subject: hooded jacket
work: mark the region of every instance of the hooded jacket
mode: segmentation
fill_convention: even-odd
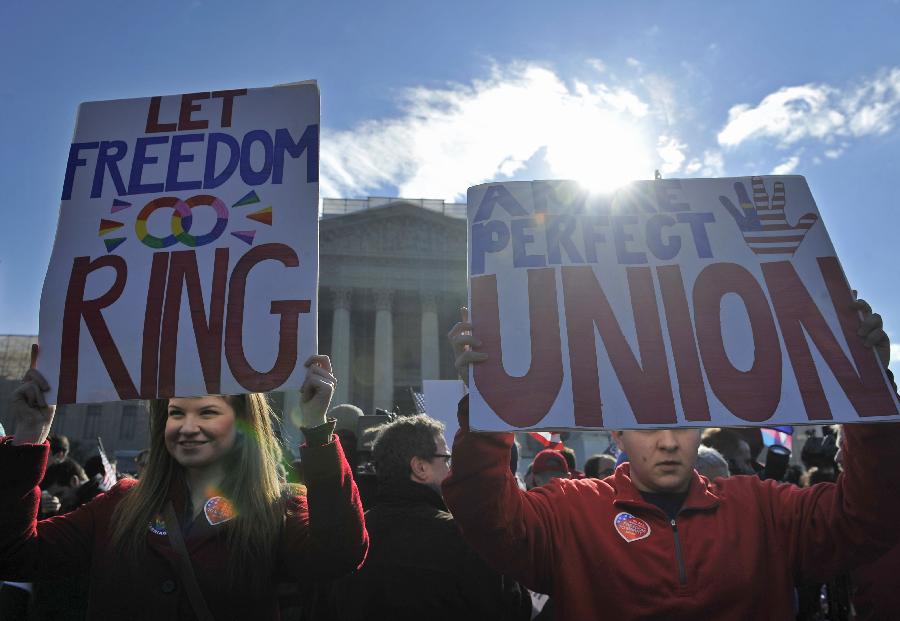
[[[794,617],[794,584],[801,578],[822,581],[876,557],[896,540],[900,526],[900,469],[885,467],[900,458],[900,424],[846,424],[845,470],[836,484],[825,483],[806,489],[744,475],[710,481],[694,471],[687,497],[674,520],[644,499],[631,481],[629,463],[621,464],[612,476],[602,480],[561,480],[523,493],[508,470],[508,456],[513,433],[468,433],[468,400],[460,401],[460,428],[453,446],[453,471],[443,486],[444,497],[469,543],[493,566],[531,589],[552,596],[557,619],[666,619],[670,621],[705,619],[790,619]]]
[[[49,444],[15,446],[0,437],[0,563],[0,579],[31,581],[77,574],[90,575],[88,619],[121,620],[193,619],[194,614],[179,578],[178,557],[159,521],[147,526],[147,552],[141,559],[123,559],[110,541],[112,515],[119,502],[138,482],[124,479],[112,489],[70,513],[45,520],[37,521],[40,491],[37,486],[44,474],[49,451]],[[336,577],[356,569],[364,559],[368,544],[359,497],[338,441],[321,446],[301,448],[307,475],[307,495],[287,497],[288,508],[275,566],[258,570],[267,573],[264,590],[254,595],[245,590],[231,588],[227,580],[229,558],[225,535],[227,521],[214,524],[200,515],[183,536],[203,596],[215,619],[278,619],[276,588],[278,581],[322,580]],[[187,501],[182,485],[173,484],[169,496],[178,515],[184,515]]]

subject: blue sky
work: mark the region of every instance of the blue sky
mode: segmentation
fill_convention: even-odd
[[[494,179],[593,177],[602,184],[651,177],[656,168],[669,178],[792,172],[806,176],[851,283],[885,316],[887,329],[900,344],[900,297],[895,249],[900,231],[900,207],[891,185],[900,177],[900,47],[898,2],[621,2],[308,2],[294,1],[220,2],[196,1],[140,3],[102,1],[6,3],[0,9],[0,67],[3,75],[0,154],[4,225],[0,231],[0,333],[36,333],[42,279],[50,254],[67,151],[79,102],[273,84],[315,78],[322,92],[322,195],[330,197],[401,196],[463,200],[467,186]]]

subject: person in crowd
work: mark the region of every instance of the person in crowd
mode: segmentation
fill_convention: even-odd
[[[584,478],[584,473],[577,469],[577,457],[575,451],[570,447],[563,447],[558,450],[566,460],[566,461],[570,475],[570,478]]]
[[[50,448],[50,456],[49,454],[48,464],[58,463],[63,460],[68,456],[70,448],[69,440],[66,435],[56,434],[52,434],[48,437]]]
[[[503,619],[529,619],[531,607],[529,595],[515,583],[491,570],[464,541],[454,520],[442,501],[440,485],[450,472],[450,452],[445,441],[443,423],[424,415],[397,418],[377,429],[372,455],[379,484],[379,494],[374,506],[366,512],[366,525],[371,542],[368,558],[359,572],[340,579],[333,586],[332,599],[337,618],[343,621],[370,619],[410,620]],[[503,467],[509,472],[508,460]]]
[[[616,460],[612,455],[604,454],[594,454],[585,461],[584,469],[585,477],[597,479],[602,479],[612,475],[616,467]]]
[[[698,453],[696,462],[694,466],[698,473],[706,477],[711,481],[717,478],[730,476],[728,463],[722,455],[715,449],[701,444],[698,448]]]
[[[837,479],[837,472],[830,469],[814,466],[802,474],[800,481],[800,487],[807,488],[817,484],[826,482],[831,483],[835,482]]]
[[[804,473],[805,472],[803,466],[799,464],[790,464],[787,469],[783,481],[797,486],[801,486],[801,480]]]
[[[453,445],[453,471],[443,484],[444,495],[468,542],[494,567],[519,580],[526,587],[552,596],[557,619],[667,619],[671,621],[706,618],[733,619],[792,619],[794,612],[793,586],[797,577],[824,581],[888,550],[900,534],[900,469],[883,467],[900,457],[900,425],[892,423],[846,425],[844,471],[838,482],[801,489],[748,475],[707,480],[694,471],[701,432],[690,428],[644,429],[612,432],[616,443],[629,457],[610,480],[563,480],[525,492],[519,491],[507,469],[510,433],[472,433],[468,426],[468,396],[459,403],[460,430]],[[469,366],[486,360],[466,315],[448,334],[462,379],[468,380]],[[850,303],[860,314],[859,336],[867,347],[873,347],[886,368],[890,345],[879,318],[863,300]]]
[[[352,404],[345,403],[336,405],[329,410],[328,416],[335,419],[336,423],[336,430],[346,430],[356,434],[358,430],[358,420],[363,414],[362,409]]]
[[[751,451],[748,443],[739,435],[732,430],[720,428],[708,428],[701,434],[701,444],[715,449],[726,460],[731,475],[751,475],[757,473],[752,464]]]
[[[149,449],[143,449],[135,456],[135,478],[140,479],[147,466],[149,460],[149,456],[150,452]]]
[[[150,403],[150,455],[141,480],[122,480],[110,491],[70,513],[41,521],[35,519],[39,496],[37,485],[44,475],[49,449],[46,441],[55,413],[43,397],[49,386],[43,376],[32,368],[13,396],[12,410],[18,421],[14,436],[0,439],[0,470],[5,478],[0,492],[0,579],[38,580],[80,573],[90,573],[89,619],[256,619],[277,618],[276,584],[281,580],[331,579],[356,569],[364,559],[368,544],[359,498],[343,454],[332,433],[334,422],[324,418],[336,382],[327,356],[311,356],[306,362],[306,377],[302,387],[300,421],[307,443],[301,448],[306,472],[306,491],[290,487],[276,477],[280,451],[272,426],[271,411],[263,394],[223,395],[162,399]]]
[[[41,489],[57,499],[60,503],[55,513],[62,514],[67,513],[86,503],[100,493],[99,480],[88,476],[85,470],[76,462],[68,457],[61,461],[47,467],[44,477],[40,484]]]
[[[545,449],[536,454],[532,462],[532,470],[533,486],[538,487],[546,485],[555,479],[567,479],[571,478],[571,474],[569,470],[568,464],[561,452],[554,449]]]

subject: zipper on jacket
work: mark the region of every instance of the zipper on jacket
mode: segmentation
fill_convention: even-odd
[[[674,538],[676,559],[678,567],[679,581],[683,587],[687,584],[685,567],[682,553],[682,549],[678,532],[677,523],[675,519],[671,519],[670,523],[673,531]]]

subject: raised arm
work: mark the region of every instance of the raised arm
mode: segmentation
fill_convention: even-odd
[[[39,484],[43,478],[49,454],[49,446],[46,440],[53,422],[54,408],[47,405],[43,394],[50,388],[44,377],[33,368],[37,350],[35,345],[32,352],[32,368],[26,374],[22,383],[13,394],[10,408],[16,421],[15,434],[0,441],[0,542],[0,579],[29,581],[42,577],[65,576],[88,568],[90,561],[91,547],[95,526],[95,503],[91,503],[69,514],[37,522],[41,494]]]
[[[460,427],[453,444],[451,474],[442,485],[445,502],[460,525],[465,538],[488,562],[494,569],[515,579],[531,589],[546,593],[551,591],[555,551],[558,547],[558,539],[565,536],[556,496],[562,495],[562,488],[554,485],[527,492],[520,490],[509,466],[513,433],[479,433],[470,431],[468,423],[468,395],[460,401],[458,412]],[[448,334],[460,376],[467,382],[469,364],[485,360],[487,355],[473,350],[481,344],[472,334],[466,311],[463,308],[463,318]]]
[[[335,578],[355,570],[362,564],[368,549],[368,540],[359,493],[337,436],[333,434],[336,421],[325,419],[337,379],[332,374],[330,361],[327,356],[314,356],[306,361],[307,376],[301,390],[301,403],[299,415],[295,420],[303,432],[307,442],[300,448],[307,486],[307,494],[289,499],[289,512],[285,528],[285,549],[283,560],[284,568],[297,578],[321,580]]]
[[[845,424],[842,435],[843,471],[836,484],[821,484],[805,490],[785,486],[777,488],[778,501],[785,509],[781,511],[782,531],[796,562],[794,566],[807,579],[824,580],[872,560],[891,547],[900,537],[900,468],[895,467],[900,455],[900,423]],[[858,334],[866,347],[873,348],[883,366],[887,368],[890,355],[890,342],[882,327],[882,320],[864,300],[856,300],[852,305],[862,314]]]

